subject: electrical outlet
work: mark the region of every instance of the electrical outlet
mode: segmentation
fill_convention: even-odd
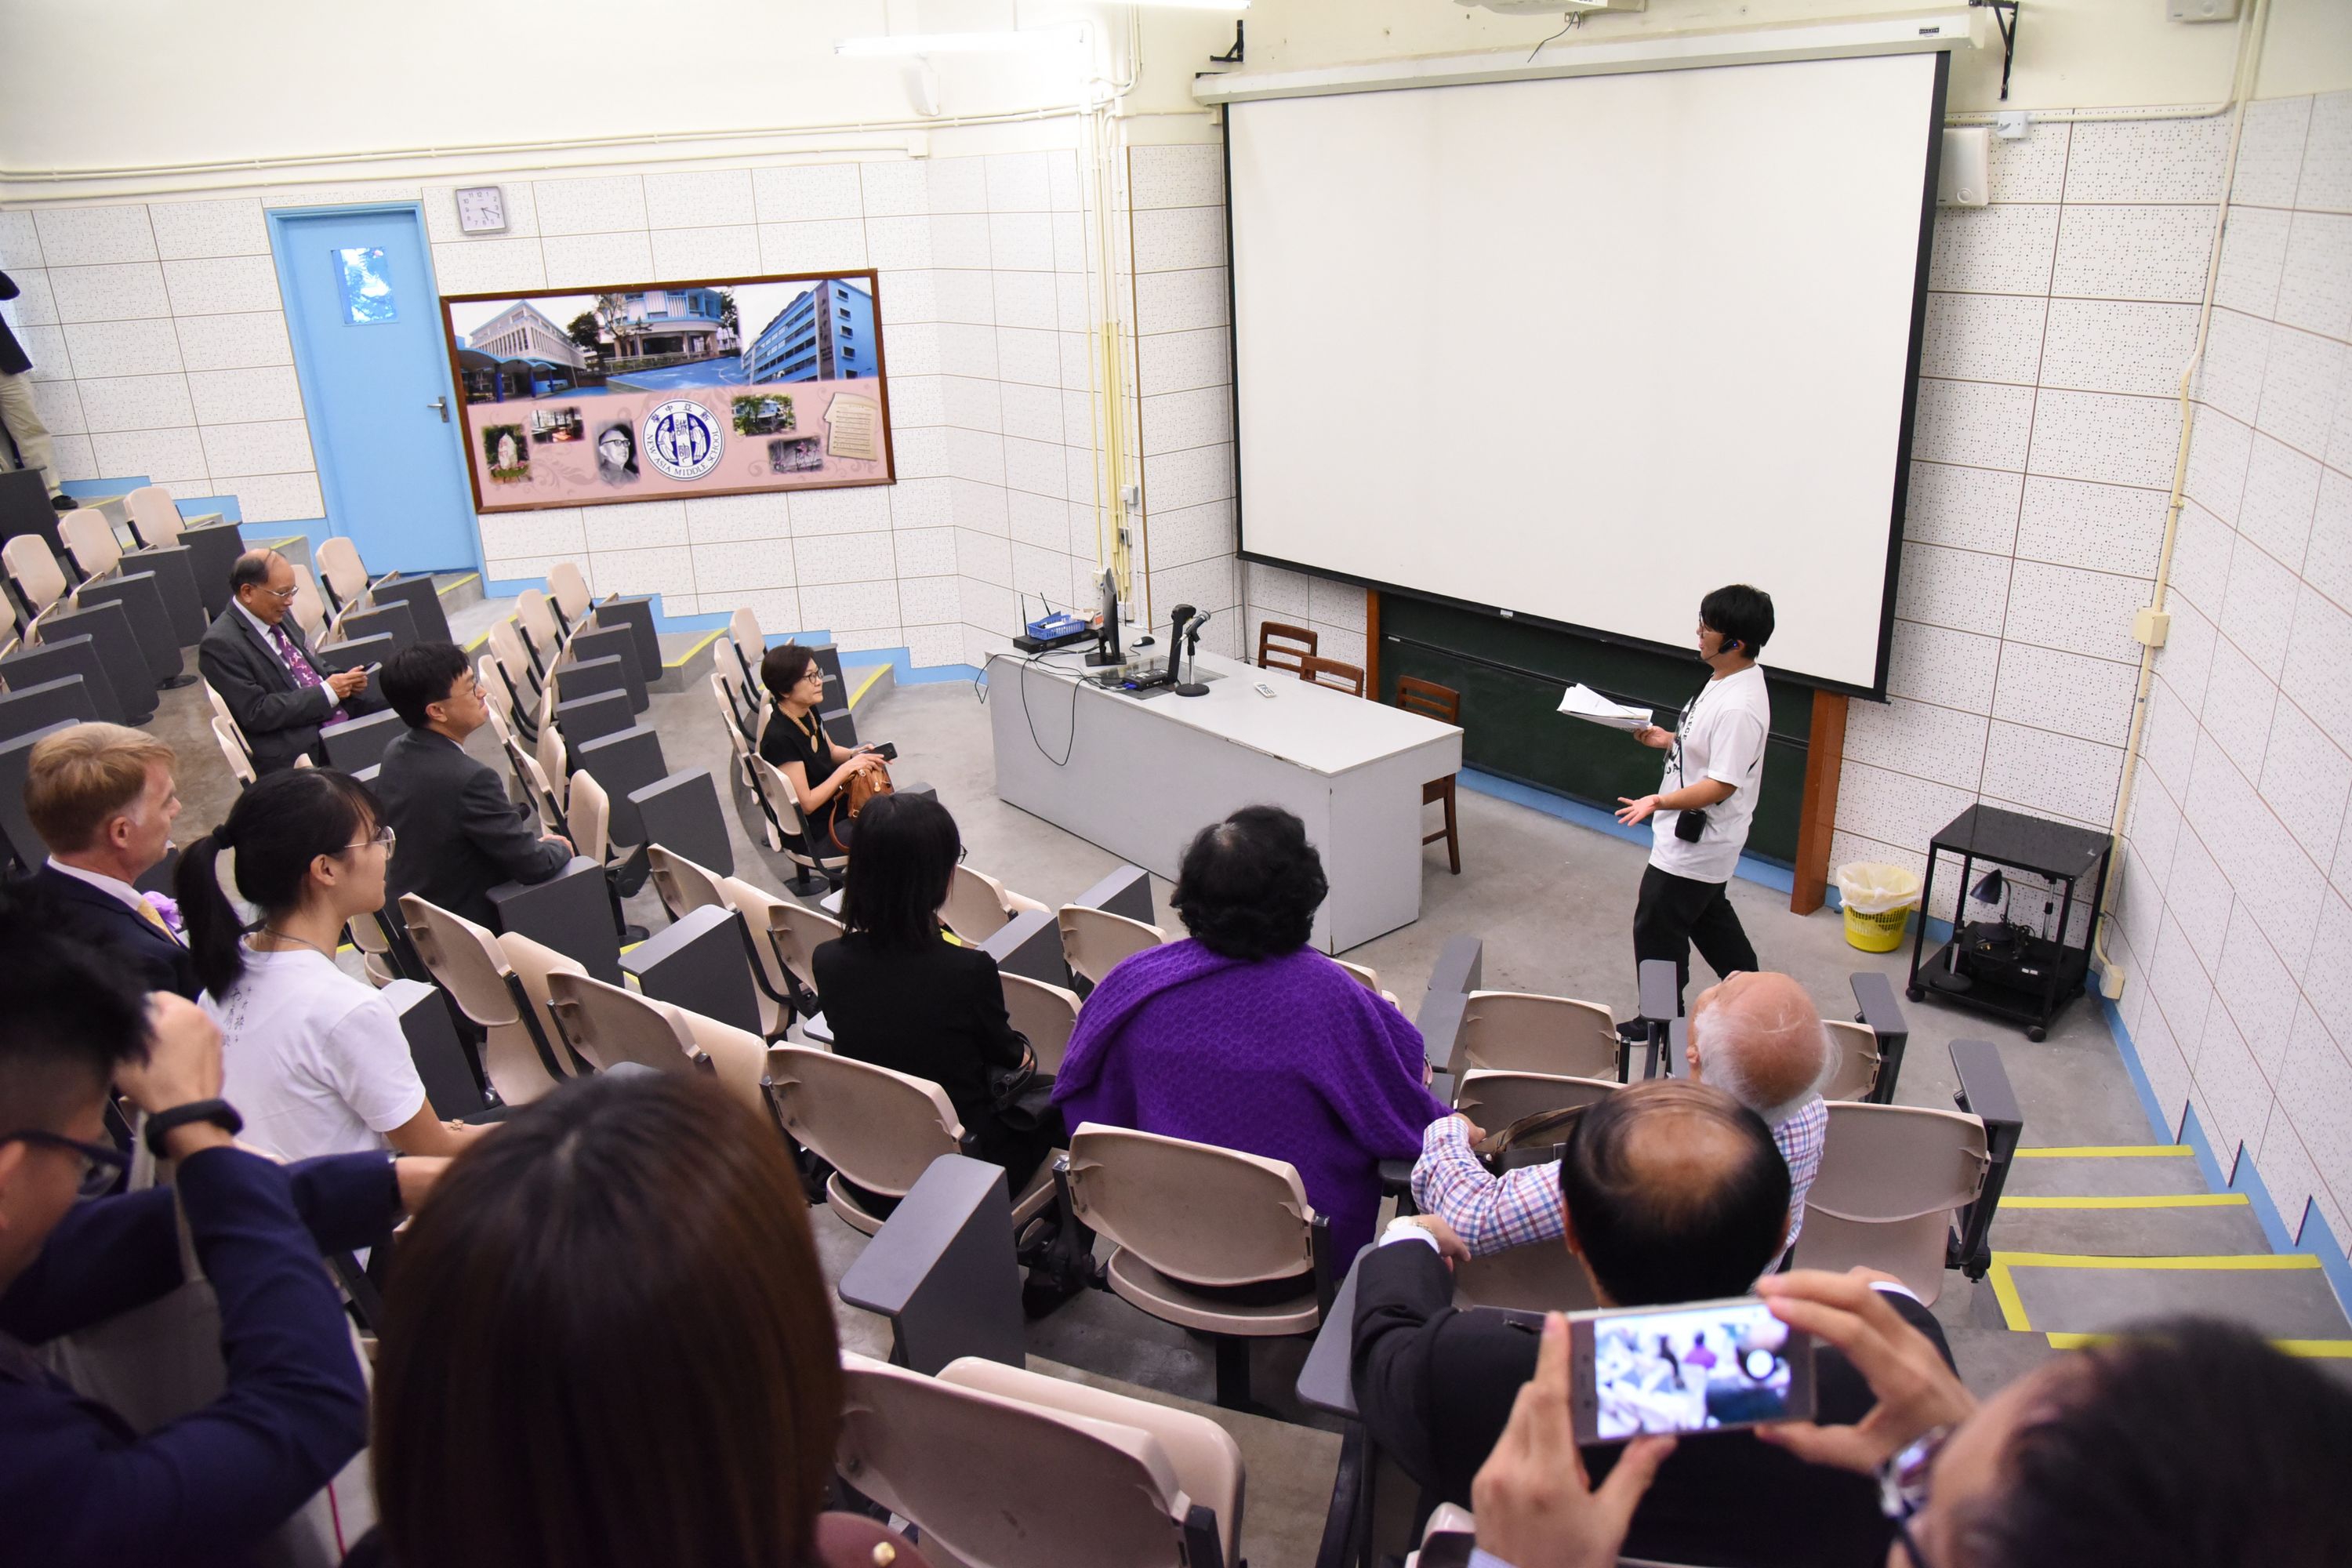
[[[2166,0],[2166,13],[2168,21],[2188,23],[2200,23],[2231,21],[2237,17],[2240,8],[2240,0]]]
[[[2005,110],[1995,113],[1994,135],[2004,140],[2016,140],[2024,138],[2029,132],[2029,116],[2024,110]]]

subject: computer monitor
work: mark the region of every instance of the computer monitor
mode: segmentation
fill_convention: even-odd
[[[1086,662],[1090,667],[1118,666],[1126,660],[1121,648],[1119,630],[1119,600],[1115,569],[1106,565],[1100,576],[1102,623],[1097,632],[1097,649],[1087,656]]]

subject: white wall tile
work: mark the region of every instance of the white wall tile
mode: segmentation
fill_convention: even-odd
[[[2193,427],[2187,485],[2188,495],[2224,523],[2233,526],[2238,518],[2252,444],[2252,428],[2214,408],[2201,411]]]
[[[94,434],[88,438],[99,474],[109,477],[145,474],[152,483],[170,483],[184,479],[210,480],[201,433],[192,426],[175,429]]]
[[[153,230],[144,204],[35,209],[33,216],[47,265],[58,268],[154,260],[158,254]]]
[[[908,623],[910,632],[916,625],[950,623],[960,619],[960,580],[953,575],[913,576],[902,574],[898,579],[899,611]],[[954,662],[961,657],[959,652],[929,662]]]
[[[70,355],[70,372],[87,377],[161,374],[182,369],[179,342],[169,318],[89,322],[64,326],[61,335]],[[27,329],[26,347],[33,358],[37,377],[46,368],[63,374],[68,367],[35,346],[29,335],[43,329]]]
[[[993,322],[992,277],[987,270],[939,268],[931,273],[937,321],[988,326]]]
[[[2323,732],[2294,702],[2283,700],[2275,705],[2257,789],[2286,828],[2319,865],[2332,861],[2345,819],[2347,795],[2352,795],[2352,762],[2340,745]]]
[[[2290,226],[2289,213],[2257,207],[2232,207],[2224,227],[2221,264],[2215,296],[2218,304],[2268,319],[2275,305]]]
[[[957,572],[956,531],[952,527],[901,531],[891,536],[895,563],[894,574],[902,580],[951,577]],[[905,608],[906,615],[916,619],[944,618],[923,616],[911,604]]]
[[[690,538],[684,500],[662,500],[583,508],[586,549],[596,554],[631,550],[672,549],[683,556]],[[674,591],[697,592],[692,583]]]
[[[2006,644],[2000,658],[1993,716],[2011,723],[2057,731],[2117,748],[2126,743],[2137,677],[2136,667],[2020,643]]]
[[[69,378],[51,381],[31,381],[29,384],[37,416],[53,437],[83,434],[87,431],[78,384]]]
[[[2305,209],[2340,212],[2352,211],[2352,90],[2318,95],[2313,101],[2305,154],[2294,205]]]
[[[2019,804],[2033,811],[2061,816],[2104,827],[2111,819],[2121,775],[2122,749],[1993,720],[1985,751],[1983,789],[1986,795]]]
[[[1066,465],[1059,442],[1048,443],[1008,437],[1003,444],[1003,482],[1007,488],[1059,500],[1066,500]]]
[[[654,595],[693,596],[696,592],[690,554],[684,549],[634,548],[595,552],[592,556],[593,588],[598,594]]]
[[[487,560],[532,556],[577,557],[586,552],[584,528],[581,508],[552,508],[529,511],[477,515]]]
[[[16,298],[0,304],[0,318],[4,318],[13,326],[57,324],[58,320],[53,294],[46,268],[20,268],[10,274],[19,291]]]
[[[686,499],[685,503],[688,539],[696,544],[786,540],[791,532],[789,498],[784,492],[765,494]]]
[[[793,542],[798,584],[805,591],[812,585],[869,582],[896,577],[897,568],[892,534],[878,532],[850,532],[800,536]]]
[[[759,229],[761,263],[763,271],[782,273],[813,272],[860,268],[866,266],[865,226],[860,219],[831,220],[761,225]]]
[[[1912,452],[1915,459],[2017,470],[2024,468],[2032,422],[2035,394],[2032,387],[1923,378],[1919,383]]]
[[[2210,206],[2068,206],[2063,209],[2051,292],[2070,296],[2191,302],[2201,300],[2209,263],[2215,213]]]
[[[1168,607],[1178,603],[1192,603],[1200,608],[1220,613],[1231,613],[1238,604],[1237,579],[1231,558],[1207,560],[1150,572],[1150,601],[1155,614],[1163,615]],[[1360,646],[1353,661],[1361,664]]]
[[[543,289],[547,283],[540,240],[534,237],[433,245],[434,267],[437,288],[444,295],[513,290],[518,292]]]
[[[267,310],[281,308],[282,302],[273,258],[266,255],[166,261],[163,266],[173,313],[184,316]]]
[[[49,285],[58,321],[68,324],[170,316],[173,308],[164,286],[163,268],[155,262],[55,267],[49,269]]]
[[[314,468],[307,426],[301,419],[290,419],[205,426],[202,433],[207,468],[215,481],[237,475],[285,473]]]
[[[1838,820],[1842,829],[1918,854],[1935,835],[1974,801],[1974,777],[1962,788],[1858,763],[1848,758],[1841,770]]]
[[[1894,624],[1888,680],[1889,693],[1979,715],[1990,711],[2001,646],[1998,638],[1897,619]]]
[[[895,641],[898,612],[896,583],[889,580],[866,583],[803,586],[799,589],[803,616],[810,626],[832,630],[847,644],[850,633],[868,628],[890,628]]]
[[[2192,389],[2199,400],[2248,425],[2255,422],[2270,344],[2276,329],[2265,319],[2226,309],[2216,309],[2210,324],[2206,347]]]
[[[2165,396],[2175,395],[2179,375],[2194,350],[2199,311],[2194,305],[2062,299],[2050,301],[2047,337],[2042,347],[2040,380],[2044,386]]]
[[[1232,406],[1226,387],[1210,386],[1191,391],[1164,394],[1142,398],[1140,430],[1143,450],[1148,456],[1231,441],[1233,431]]]
[[[1063,437],[1063,394],[1059,389],[1013,383],[990,382],[998,391],[1003,433],[1026,439],[1060,443]]]
[[[654,173],[643,176],[643,198],[646,226],[654,228],[697,228],[719,226],[749,226],[758,221],[751,172],[738,169]],[[856,192],[855,170],[847,169],[850,191]]]
[[[68,329],[56,326],[20,326],[16,332],[21,346],[31,362],[28,378],[37,381],[69,378],[73,374],[73,363],[68,348]],[[135,327],[149,323],[132,322],[121,324]]]
[[[2307,582],[2340,605],[2352,606],[2352,479],[2331,468],[2323,471],[2311,542],[2303,570]]]
[[[249,523],[269,523],[309,521],[323,518],[325,508],[315,471],[277,475],[239,477],[222,487],[234,491],[239,500],[244,521]]]
[[[941,527],[951,523],[950,481],[945,479],[902,479],[887,490],[894,526],[900,529]]]
[[[1137,146],[1128,150],[1131,205],[1139,209],[1215,206],[1223,203],[1223,150],[1213,143],[1189,145]]]
[[[695,544],[689,547],[697,585],[709,584],[712,593],[734,594],[741,591],[792,586],[795,584],[795,551],[792,542],[782,540]]]
[[[260,202],[250,197],[221,200],[152,204],[147,209],[153,232],[156,256],[163,260],[268,254],[269,245]]]
[[[1150,556],[1156,566],[1173,566],[1215,556],[1231,556],[1235,547],[1235,533],[1231,502],[1218,501],[1194,507],[1154,512],[1146,521]]]
[[[856,164],[864,213],[868,217],[926,215],[930,211],[927,163],[911,160],[866,162]],[[785,199],[789,205],[789,184]]]
[[[2048,293],[2060,225],[2060,208],[2055,205],[1997,205],[1979,209],[1947,209],[1938,211],[1931,249],[1930,288],[1940,290],[2037,295]]]
[[[1132,215],[1137,271],[1142,273],[1223,267],[1226,259],[1226,233],[1223,207],[1191,207],[1140,211]]]
[[[2196,1068],[2195,1094],[2210,1143],[2225,1174],[2231,1172],[2242,1144],[2250,1138],[2259,1138],[2270,1108],[2270,1090],[2235,1023],[2225,1009],[2218,1005],[2210,1012]]]
[[[2352,216],[2300,212],[2294,216],[2283,264],[2276,310],[2278,321],[2338,339],[2352,335]]]
[[[0,268],[16,273],[47,266],[39,243],[33,211],[26,209],[0,210]]]
[[[2121,662],[2137,662],[2138,646],[2129,637],[2134,614],[2146,601],[2147,585],[2135,579],[2022,560],[2015,563],[2009,587],[2005,628],[2006,638]]]
[[[2293,624],[2281,685],[2288,696],[2331,736],[2352,736],[2352,683],[2341,679],[2340,670],[2352,666],[2330,664],[2332,658],[2352,659],[2352,616],[2306,586],[2299,592],[2293,611]]]
[[[987,219],[989,264],[999,269],[1052,273],[1057,266],[1051,214],[1036,213],[995,213]]]
[[[649,281],[656,276],[649,234],[642,230],[552,235],[541,241],[548,289],[578,289]]]
[[[2312,106],[2309,97],[2252,101],[2246,106],[2231,195],[2232,203],[2286,208],[2294,205]]]
[[[1895,699],[1885,703],[1850,703],[1843,756],[1847,760],[1960,787],[1972,788],[1981,773],[1989,721],[1981,715]]]
[[[1058,330],[1059,313],[1054,273],[998,270],[992,279],[995,321],[1000,326],[1042,330]]]
[[[2032,472],[2063,478],[2157,488],[2169,486],[2178,450],[2179,418],[2178,404],[2169,399],[2061,390],[2044,387],[2035,400],[2029,468]]]
[[[1049,173],[1050,154],[1041,152],[991,154],[982,160],[989,208],[992,213],[1041,213],[1050,211],[1053,205]]]
[[[2200,719],[2207,737],[2249,778],[2260,776],[2277,697],[2277,685],[2227,637],[2216,643]]]
[[[988,209],[985,159],[974,157],[930,159],[926,167],[929,184],[929,210],[934,213],[985,213]]]
[[[2042,351],[2045,313],[2050,302],[2038,296],[1955,293],[1932,293],[1928,296],[1920,363],[1923,374],[1939,377],[2024,384],[2033,384]]]
[[[572,179],[541,180],[532,184],[541,235],[548,237],[644,230],[649,226],[643,178],[633,174]]]
[[[687,279],[744,276],[759,271],[761,264],[758,229],[749,225],[655,229],[651,236],[653,274],[663,279]]]
[[[1180,509],[1231,497],[1234,492],[1233,447],[1227,444],[1174,452],[1147,458],[1144,463],[1145,504],[1154,510]]]
[[[2037,476],[2025,478],[2015,551],[2021,557],[2053,563],[2153,578],[2160,552],[2166,515],[2166,495],[2162,491]]]
[[[1999,636],[2002,628],[2012,564],[2009,558],[1907,542],[1903,549],[1896,612],[1900,618],[1960,631]]]
[[[851,532],[886,532],[891,528],[890,487],[859,486],[797,491],[792,496],[791,517],[794,537]]]
[[[1227,323],[1230,300],[1225,268],[1221,265],[1181,270],[1139,274],[1134,279],[1137,330],[1147,334],[1222,327]]]
[[[196,421],[184,374],[174,374],[103,378],[84,377],[79,384],[84,429],[92,432],[157,429],[190,426]]]
[[[2011,552],[2016,539],[2022,475],[1997,469],[1916,461],[1910,465],[1904,535],[1908,541],[2000,553]]]
[[[2220,200],[2230,138],[2229,116],[2189,120],[2084,121],[2074,126],[2069,152],[2063,200],[2070,203],[2212,203]]]
[[[2313,524],[2319,484],[2320,464],[2265,435],[2257,434],[2252,442],[2238,526],[2239,533],[2290,570],[2301,568]]]
[[[2316,457],[2326,454],[2330,426],[2347,389],[2347,351],[2342,342],[2283,326],[2273,332],[2258,415],[2254,418],[2256,427],[2306,454]]]

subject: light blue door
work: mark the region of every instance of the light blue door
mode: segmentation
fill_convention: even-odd
[[[440,310],[420,216],[413,206],[271,215],[274,249],[331,530],[352,539],[370,571],[415,572],[479,568],[478,536],[466,478]]]

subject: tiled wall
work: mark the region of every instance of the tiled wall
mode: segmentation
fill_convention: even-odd
[[[260,201],[249,198],[0,211],[0,265],[23,290],[20,299],[2,307],[31,359],[36,400],[54,439],[58,474],[67,480],[143,474],[184,498],[235,493],[249,522],[315,520],[323,510]]]
[[[2214,119],[2034,124],[2023,140],[1993,140],[1992,205],[1937,212],[1887,704],[1851,704],[1832,861],[1892,860],[1921,868],[1931,835],[1977,799],[2105,832],[2111,823],[2128,736],[2139,649],[2129,635],[2135,610],[2149,602],[2179,441],[2178,376],[2192,353],[2227,153],[2229,121]],[[1952,879],[1939,883],[1934,914],[1951,914]]]
[[[2171,636],[2158,658],[2141,764],[2135,784],[2122,902],[2111,946],[2130,979],[2118,1008],[2164,1115],[2176,1121],[2190,1106],[2226,1171],[2241,1152],[2252,1159],[2291,1234],[2318,1214],[2340,1246],[2352,1231],[2352,843],[2345,837],[2352,784],[2352,93],[2256,103],[2248,113],[2197,413],[2169,602]]]

